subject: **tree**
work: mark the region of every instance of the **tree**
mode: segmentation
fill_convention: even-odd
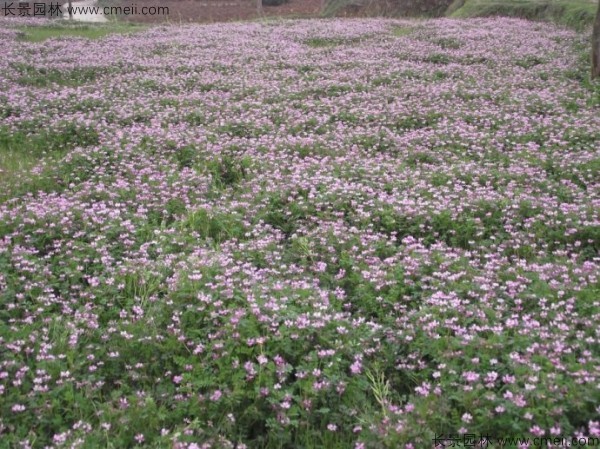
[[[598,0],[598,8],[594,24],[592,39],[592,79],[600,77],[600,0]]]

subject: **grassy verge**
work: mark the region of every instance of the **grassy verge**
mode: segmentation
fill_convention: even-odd
[[[70,36],[73,37],[81,37],[89,39],[99,39],[111,34],[121,34],[142,31],[147,27],[137,24],[133,24],[122,22],[112,22],[99,24],[75,23],[62,22],[46,26],[22,27],[19,29],[24,33],[20,36],[20,40],[31,42],[41,42],[53,38],[58,38]]]
[[[499,16],[517,17],[532,20],[539,20],[556,22],[580,30],[591,25],[595,16],[596,4],[595,0],[456,0],[449,2],[442,0],[424,0],[419,2],[405,0],[396,2],[391,6],[385,2],[372,2],[370,7],[364,7],[356,9],[356,14],[362,15],[389,16],[415,16],[434,17],[442,15],[459,18]],[[323,15],[328,16],[336,16],[352,5],[358,5],[359,2],[347,0],[328,0]]]
[[[545,20],[560,23],[578,29],[582,29],[592,24],[595,15],[596,3],[590,0],[473,0],[455,0],[446,13],[451,17],[465,18],[470,17],[503,16],[518,17],[533,20]]]

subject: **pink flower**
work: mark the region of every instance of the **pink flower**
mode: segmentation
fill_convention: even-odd
[[[431,384],[427,383],[428,382],[423,382],[421,385],[421,386],[416,387],[415,390],[418,394],[425,397],[429,395],[430,393]]]
[[[495,382],[498,377],[498,373],[493,371],[487,373],[485,379],[486,383],[491,383]]]
[[[543,436],[545,433],[545,431],[537,425],[535,425],[529,429],[529,432],[533,434],[535,436]]]
[[[475,382],[479,379],[480,375],[477,373],[469,371],[470,372],[467,372],[463,373],[463,376],[467,382],[471,383]]]
[[[362,363],[360,360],[356,359],[355,360],[351,366],[350,365],[350,370],[352,374],[360,374],[362,371]]]

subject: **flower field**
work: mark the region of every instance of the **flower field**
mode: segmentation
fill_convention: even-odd
[[[436,435],[467,435],[600,438],[600,85],[587,82],[587,35],[549,25],[510,19],[404,21],[365,19],[286,21],[150,28],[143,32],[94,40],[67,38],[28,43],[10,26],[0,27],[4,56],[0,61],[0,448],[379,448],[432,449]]]

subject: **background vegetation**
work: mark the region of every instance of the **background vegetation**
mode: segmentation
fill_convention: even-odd
[[[325,15],[334,15],[352,12],[359,15],[365,14],[371,14],[391,16],[402,16],[409,15],[413,16],[438,17],[445,16],[462,18],[475,17],[505,16],[537,20],[552,21],[578,29],[582,29],[592,24],[595,15],[596,5],[595,0],[328,0]]]

